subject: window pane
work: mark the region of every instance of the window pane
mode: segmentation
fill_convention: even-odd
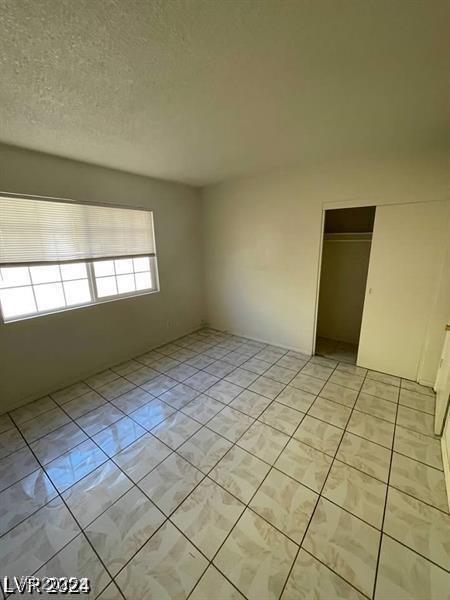
[[[0,299],[4,318],[7,319],[36,312],[36,306],[31,286],[27,287],[20,287],[7,290],[0,290]]]
[[[48,266],[34,266],[30,267],[32,282],[35,284],[60,281],[60,277],[59,266],[55,265],[50,265]]]
[[[66,298],[66,302],[68,306],[72,305],[89,303],[91,300],[91,296],[88,282],[87,278],[83,280],[70,281],[64,283],[64,290]]]
[[[86,263],[71,263],[67,264],[61,264],[61,271],[62,279],[67,281],[68,280],[83,279],[87,277],[86,268]]]
[[[110,275],[114,275],[114,261],[110,260],[112,261],[98,261],[94,262],[94,268],[96,277],[100,277]]]
[[[34,291],[38,308],[40,311],[44,311],[58,308],[65,307],[65,303],[62,285],[61,283],[53,283],[49,284],[39,285],[34,287]]]
[[[97,291],[98,297],[102,297],[114,295],[117,295],[116,281],[115,277],[104,277],[96,279]]]
[[[133,260],[131,259],[121,259],[119,260],[115,260],[116,275],[117,274],[123,274],[132,273],[133,271]]]
[[[138,290],[151,289],[152,287],[151,275],[150,272],[145,272],[141,273],[136,273],[135,277],[136,281],[136,289]]]
[[[149,258],[147,257],[138,257],[140,258],[135,258],[133,259],[134,267],[135,272],[142,271],[148,271],[150,268]]]
[[[0,269],[0,288],[16,286],[21,286],[25,285],[30,284],[30,279],[29,274],[28,267],[7,267]]]
[[[134,275],[130,274],[132,275],[123,275],[117,276],[117,280],[118,288],[119,293],[125,293],[133,291],[135,291],[135,288]]]

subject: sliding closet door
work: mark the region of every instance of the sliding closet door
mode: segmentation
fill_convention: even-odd
[[[378,206],[376,212],[357,364],[361,366],[410,379],[416,380],[429,317],[432,310],[441,269],[447,233],[448,205],[445,201]]]

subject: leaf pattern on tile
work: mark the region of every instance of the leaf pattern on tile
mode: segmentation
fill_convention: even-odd
[[[295,388],[295,387],[288,385],[279,395],[277,398],[277,402],[278,402],[292,408],[300,411],[306,413],[311,406],[314,401],[316,397],[315,395],[303,390]]]
[[[450,572],[450,516],[394,488],[389,488],[384,527],[386,533],[440,566]]]
[[[429,414],[434,415],[435,409],[435,397],[427,395],[413,391],[401,389],[399,402],[403,405]]]
[[[367,414],[354,409],[346,429],[352,433],[368,440],[379,444],[389,449],[392,448],[394,433],[394,423],[389,422],[372,415]]]
[[[298,546],[250,510],[246,509],[241,518],[220,550],[213,562],[243,593],[250,600],[277,599],[281,592],[296,554]]]
[[[210,600],[214,597],[229,600],[244,600],[244,598],[220,572],[212,565],[210,565],[190,596],[190,600]]]
[[[317,599],[342,600],[365,600],[365,597],[352,587],[344,580],[308,553],[301,549],[295,563],[292,571],[285,588],[281,600],[311,600],[311,594],[313,590]]]
[[[397,424],[408,429],[430,436],[434,436],[434,421],[433,416],[401,405],[398,406]]]
[[[321,498],[318,504],[306,535],[303,547],[366,595],[371,597],[374,583],[380,535],[378,531],[369,525],[325,499]]]
[[[357,391],[346,387],[340,386],[332,382],[327,382],[321,391],[320,396],[329,400],[331,400],[349,407],[352,408],[355,404],[358,393]]]
[[[326,399],[319,396],[316,399],[308,412],[308,414],[338,427],[345,428],[349,419],[351,412],[350,408],[332,401]]]
[[[295,432],[293,437],[299,441],[304,443],[331,456],[335,454],[343,434],[343,430],[325,422],[308,415],[306,415]]]
[[[211,560],[243,511],[245,507],[240,501],[223,489],[209,478],[205,478],[184,501],[171,516],[172,522]]]
[[[397,410],[397,406],[395,403],[361,392],[355,405],[355,409],[357,410],[385,420],[394,424]]]
[[[409,457],[439,469],[443,470],[441,447],[440,440],[427,436],[420,433],[397,426],[395,434],[394,446],[394,450]]]
[[[256,420],[238,441],[236,444],[269,464],[273,464],[289,440],[287,435],[273,428]]]
[[[300,544],[317,501],[318,495],[295,480],[274,469],[273,468],[251,501],[250,506],[253,510],[298,544]]]
[[[331,464],[332,458],[321,452],[294,439],[291,439],[275,463],[275,467],[315,491],[320,492]]]
[[[389,471],[391,452],[387,449],[374,443],[354,435],[350,433],[346,432],[341,442],[336,458],[347,464],[356,468],[371,476],[380,480],[386,482],[388,477]]]

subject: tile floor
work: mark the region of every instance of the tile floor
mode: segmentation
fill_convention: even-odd
[[[358,346],[354,344],[332,340],[327,338],[318,337],[316,343],[316,354],[325,357],[340,361],[356,364],[358,350]]]
[[[89,576],[92,598],[138,600],[143,598],[248,599],[450,599],[450,522],[438,439],[433,438],[433,391],[404,380],[319,356],[313,357],[211,330],[202,330],[128,361],[0,417],[0,576]]]

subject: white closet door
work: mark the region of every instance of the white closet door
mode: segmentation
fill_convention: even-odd
[[[446,201],[377,206],[368,275],[357,364],[361,366],[413,380],[417,379],[418,369],[427,329],[428,320],[432,311],[444,256],[447,232],[448,205]]]

